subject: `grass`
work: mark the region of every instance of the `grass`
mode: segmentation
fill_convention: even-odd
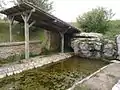
[[[24,29],[23,25],[18,24],[20,23],[15,23],[13,26],[12,32],[13,36],[13,41],[24,41]],[[9,23],[6,21],[0,20],[0,42],[9,42]],[[30,40],[42,40],[42,42],[45,38],[44,37],[44,31],[43,30],[39,28],[33,28],[35,27],[31,28],[30,33]]]
[[[1,22],[0,22],[0,42],[5,42],[9,41],[9,34],[8,27],[9,29],[8,24],[9,23]]]
[[[7,42],[9,42],[9,23],[7,21],[1,20],[0,21],[0,43]],[[23,25],[21,25],[18,23],[14,23],[13,27],[12,32],[13,41],[24,41],[24,29]],[[39,40],[44,41],[45,37],[44,39],[44,31],[42,29],[38,28],[36,28],[32,27],[30,31],[30,38],[31,42],[33,40]],[[0,59],[0,66],[2,66],[2,65],[18,61],[22,59],[24,59],[24,54],[20,55],[15,55],[11,56],[4,60],[2,59]],[[34,55],[30,53],[31,58],[32,57],[37,55]]]
[[[105,37],[112,40],[115,40],[116,35],[119,35],[120,33],[120,20],[113,20],[112,22],[111,20],[111,25],[110,30],[106,32]]]
[[[112,20],[111,22],[111,26],[109,31],[106,32],[105,37],[109,39],[114,40],[116,35],[120,34],[120,20]],[[0,20],[0,42],[8,42],[9,40],[9,25],[7,21]],[[22,26],[19,24],[15,24],[13,27],[13,37],[14,41],[23,41],[24,39],[24,29],[22,24]],[[44,36],[44,31],[42,29],[33,27],[30,31],[30,40],[37,40],[35,39],[40,40],[44,41],[45,37]],[[77,27],[78,26],[76,22],[73,22],[69,24],[73,24],[72,25]]]

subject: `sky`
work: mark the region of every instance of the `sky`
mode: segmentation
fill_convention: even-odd
[[[100,7],[104,7],[108,9],[112,9],[114,11],[112,12],[116,14],[115,15],[113,18],[114,20],[119,19],[120,19],[120,9],[119,11],[120,7],[120,0],[50,0],[54,2],[54,8],[53,15],[54,15],[63,20],[67,22],[74,22],[76,21],[76,17],[80,16],[78,15],[83,15],[83,13],[84,13],[91,10],[93,8]]]
[[[54,11],[52,13],[53,15],[59,18],[64,21],[69,22],[75,22],[77,17],[80,15],[83,15],[83,13],[87,12],[91,10],[92,10],[92,8],[100,7],[104,7],[108,9],[112,9],[113,11],[114,14],[115,12],[115,17],[114,15],[113,20],[120,19],[120,9],[119,11],[120,7],[120,0],[49,0],[55,2],[53,3]],[[5,0],[7,4],[7,7],[10,7],[11,6],[10,2],[8,6],[8,2],[11,0]]]

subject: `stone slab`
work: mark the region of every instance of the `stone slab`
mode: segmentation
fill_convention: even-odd
[[[72,90],[112,90],[112,88],[118,81],[119,79],[120,81],[120,64],[118,63],[113,63],[109,65],[107,66],[109,67],[107,67],[103,70],[95,75],[93,77],[86,81],[81,84],[76,85],[76,87]],[[86,87],[83,89],[81,89],[81,87]]]

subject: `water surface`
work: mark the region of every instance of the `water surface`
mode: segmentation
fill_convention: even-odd
[[[66,60],[63,60],[59,62],[50,64],[42,67],[40,68],[29,70],[16,75],[11,76],[6,78],[0,79],[0,90],[33,90],[65,90],[73,85],[76,81],[81,80],[89,75],[93,73],[104,66],[108,64],[108,63],[101,60],[97,60],[93,59],[92,60],[88,59],[82,59],[78,57],[75,56]]]

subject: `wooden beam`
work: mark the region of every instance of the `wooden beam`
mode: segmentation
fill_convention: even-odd
[[[27,10],[25,11],[20,12],[12,14],[8,15],[12,17],[13,16],[23,15],[21,14],[26,13],[32,12],[30,11],[32,10]]]
[[[3,43],[0,44],[0,47],[5,47],[16,46],[25,45],[25,41],[21,42],[15,42]],[[41,45],[42,41],[38,40],[36,41],[32,41],[28,42],[31,44],[35,44],[40,43]]]
[[[37,21],[33,21],[29,26],[29,28],[35,24],[36,22]]]
[[[33,8],[30,12],[28,17],[27,20],[28,22],[33,12],[35,12],[35,8]]]

